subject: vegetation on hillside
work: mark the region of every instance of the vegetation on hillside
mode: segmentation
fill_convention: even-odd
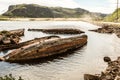
[[[18,78],[20,79],[16,79],[11,75],[13,74],[8,74],[10,75],[5,75],[4,77],[0,77],[0,80],[25,80],[20,77]]]
[[[72,9],[68,8],[56,7],[50,7],[42,6],[35,4],[20,4],[18,5],[13,5],[9,6],[9,7],[8,11],[1,15],[4,15],[2,16],[15,17],[21,17],[25,18],[23,17],[36,18],[78,18],[85,17],[86,15],[91,17],[92,18],[98,18],[103,17],[106,15],[99,13],[92,13],[84,9],[78,8]]]
[[[118,9],[117,9],[111,14],[106,17],[105,17],[104,21],[114,22],[119,21],[120,23],[120,8]],[[118,20],[117,17],[117,10],[118,12]]]

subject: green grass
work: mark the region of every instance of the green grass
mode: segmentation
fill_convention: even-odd
[[[12,76],[12,74],[8,74],[10,75],[6,75],[2,77],[0,77],[0,80],[25,80],[20,77],[17,79]]]
[[[117,17],[117,9],[111,14],[106,17],[105,17],[104,21],[114,22],[119,21],[120,23],[120,7],[118,10],[118,20]]]

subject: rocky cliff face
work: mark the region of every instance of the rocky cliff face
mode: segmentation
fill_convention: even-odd
[[[35,4],[20,4],[18,5],[13,5],[9,6],[8,11],[1,15],[4,15],[2,16],[17,17],[23,17],[38,18],[80,18],[85,16],[83,15],[86,15],[92,17],[96,17],[96,16],[100,17],[104,17],[105,16],[98,14],[100,13],[92,13],[86,10],[79,8],[72,9],[68,8],[56,7],[50,7],[42,6]]]

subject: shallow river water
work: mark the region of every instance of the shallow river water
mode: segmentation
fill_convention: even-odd
[[[109,56],[113,59],[116,59],[119,55],[120,57],[120,39],[115,36],[115,34],[110,35],[106,34],[102,34],[88,31],[88,30],[97,28],[99,27],[85,22],[75,21],[1,21],[0,24],[0,30],[9,30],[25,28],[25,35],[26,36],[22,37],[22,41],[25,41],[36,38],[37,37],[47,36],[50,34],[46,34],[41,32],[28,32],[27,29],[30,28],[43,28],[47,29],[54,28],[69,28],[80,29],[86,32],[87,33],[84,33],[88,35],[88,43],[82,48],[76,51],[75,51],[71,54],[64,56],[60,56],[54,59],[47,60],[43,62],[39,61],[41,62],[34,64],[21,64],[4,62],[0,62],[0,76],[13,73],[12,74],[16,77],[21,76],[26,80],[83,80],[83,75],[86,73],[95,74],[100,73],[105,69],[106,65],[107,64],[103,62],[103,57],[105,56]],[[10,53],[6,51],[4,52],[0,52],[0,56],[2,56],[8,53]],[[58,36],[65,37],[69,37],[72,35],[60,35]],[[77,35],[73,35],[71,36],[75,36]]]

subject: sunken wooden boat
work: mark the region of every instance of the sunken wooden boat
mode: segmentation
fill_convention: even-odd
[[[61,38],[58,36],[47,36],[45,37],[37,38],[27,41],[16,44],[10,44],[4,45],[0,45],[0,51],[8,50],[12,49],[16,49],[21,47],[29,45],[34,43],[43,41],[57,38]]]
[[[28,29],[28,31],[40,31],[44,33],[53,34],[80,34],[85,32],[78,29]]]
[[[7,30],[0,31],[0,35],[6,35],[10,36],[11,35],[24,36],[24,30],[26,29],[14,29],[16,30],[5,31]]]
[[[45,41],[40,43],[36,43],[26,46],[20,48],[15,50],[7,55],[1,58],[1,60],[3,60],[9,62],[21,62],[37,59],[48,57],[55,55],[64,53],[70,50],[73,50],[79,48],[83,46],[87,43],[87,36],[85,35],[81,35],[83,36],[79,36],[67,38],[52,40]]]
[[[20,36],[24,36],[24,29],[18,29],[16,30],[6,31],[4,30],[0,32],[0,47],[2,45],[15,44],[19,43],[20,39],[21,41]]]

